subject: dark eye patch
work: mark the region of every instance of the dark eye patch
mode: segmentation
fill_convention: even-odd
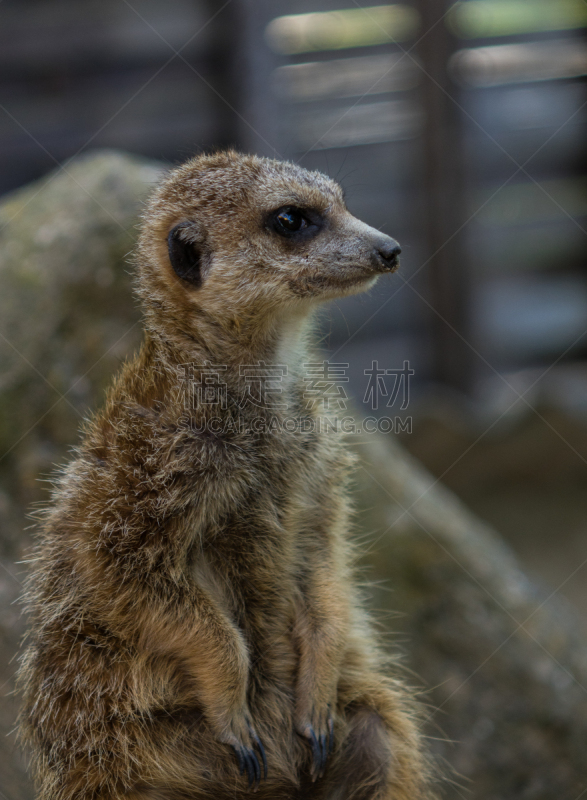
[[[193,225],[189,223],[180,223],[171,230],[168,236],[168,253],[171,264],[178,277],[190,283],[198,289],[202,284],[201,261],[201,247],[199,242],[190,241]]]
[[[268,227],[274,232],[284,238],[295,239],[305,238],[316,234],[321,229],[323,222],[322,217],[314,211],[307,209],[303,209],[293,206],[284,206],[271,213],[268,220]]]

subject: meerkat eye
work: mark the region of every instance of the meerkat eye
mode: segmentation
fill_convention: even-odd
[[[286,206],[273,213],[272,226],[275,232],[283,236],[290,236],[306,229],[311,225],[309,221],[301,210],[292,206]]]

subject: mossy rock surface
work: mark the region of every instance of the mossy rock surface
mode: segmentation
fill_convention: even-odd
[[[77,443],[83,418],[100,403],[104,391],[120,364],[136,347],[140,339],[139,313],[132,297],[128,255],[134,245],[141,206],[162,170],[160,165],[117,152],[101,151],[76,159],[41,180],[0,199],[0,600],[3,609],[0,624],[0,684],[4,683],[0,699],[0,759],[1,791],[11,800],[33,796],[24,776],[23,761],[14,750],[14,736],[5,737],[14,727],[15,703],[10,694],[15,664],[10,663],[23,629],[17,606],[11,604],[20,592],[24,567],[17,563],[30,543],[27,514],[37,503],[47,499],[47,485],[41,482],[66,458],[70,448]]]

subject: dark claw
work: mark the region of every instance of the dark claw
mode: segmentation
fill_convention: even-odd
[[[256,755],[253,750],[249,750],[249,756],[254,772],[254,782],[257,787],[260,782],[261,772],[259,763]],[[249,775],[249,787],[252,783]]]
[[[313,758],[313,771],[319,774],[320,772],[321,757],[319,745],[317,738],[314,731],[311,726],[309,729]]]
[[[257,735],[253,733],[253,737],[254,741],[258,748],[260,753],[263,765],[263,776],[266,781],[267,778],[268,769],[267,762],[266,753],[261,741]]]
[[[245,756],[246,760],[247,771],[249,787],[251,787],[255,781],[255,772],[253,763],[250,756],[250,751],[247,751]]]
[[[323,776],[326,770],[328,757],[334,748],[334,724],[332,714],[328,708],[326,723],[327,730],[321,732],[317,735],[312,725],[308,725],[300,732],[310,746],[312,751],[312,758],[311,775],[313,781]]]
[[[243,775],[245,768],[245,760],[243,756],[242,749],[236,745],[232,745],[233,749],[236,755],[238,762],[240,775]]]
[[[249,787],[258,787],[261,779],[261,768],[257,757],[253,750],[242,746],[233,745],[233,749],[236,755],[238,762],[240,775],[243,775],[246,769]],[[254,736],[255,741],[260,750],[262,758],[263,764],[264,777],[267,778],[267,763],[264,749],[258,737]]]
[[[325,769],[326,765],[327,757],[326,734],[321,734],[320,738],[321,760],[321,768],[320,775],[322,775]]]
[[[265,750],[263,745],[253,728],[250,719],[247,719],[247,724],[251,738],[256,745],[260,753],[263,766],[263,779],[267,779],[268,768]],[[255,770],[257,778],[257,787],[260,783],[261,777],[261,771],[259,763],[255,754],[252,750],[251,753],[255,763]]]
[[[334,725],[332,716],[329,710],[328,715],[328,719],[329,739],[328,750],[329,754],[332,753],[334,745]]]

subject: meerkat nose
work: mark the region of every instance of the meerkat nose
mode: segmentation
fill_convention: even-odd
[[[392,237],[386,237],[385,238],[375,243],[375,251],[380,260],[382,260],[387,268],[392,269],[396,268],[398,264],[398,258],[401,252],[401,247]]]
[[[396,258],[401,254],[401,247],[393,238],[389,238],[381,244],[378,244],[377,247],[379,254],[386,260],[392,260]]]

